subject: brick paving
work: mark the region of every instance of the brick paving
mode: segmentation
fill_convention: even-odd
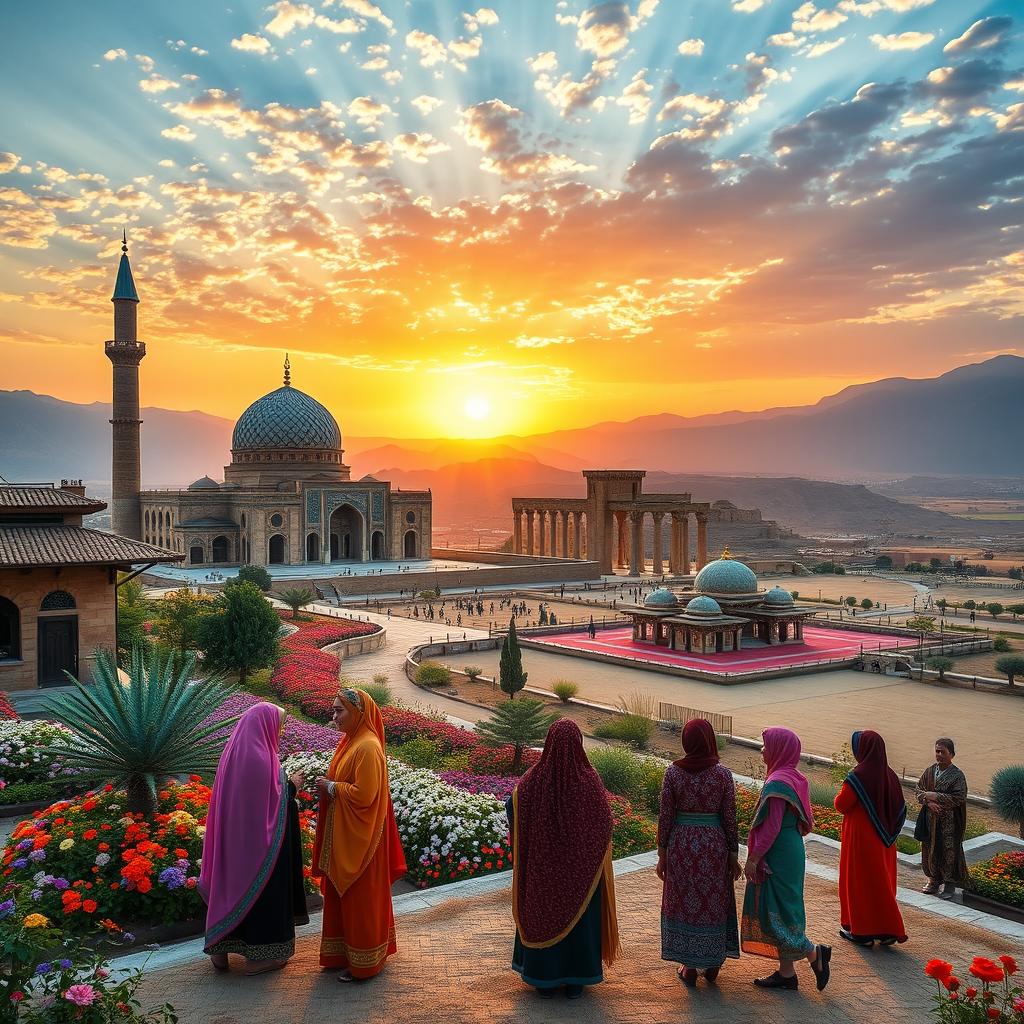
[[[239,1024],[267,1020],[284,1024],[387,1021],[402,1024],[510,1021],[544,1024],[574,1020],[651,1024],[693,1020],[708,1024],[720,1022],[868,1024],[880,1020],[911,1024],[928,1022],[933,986],[922,974],[922,966],[932,955],[942,955],[963,971],[973,955],[1024,954],[1020,943],[1002,939],[998,934],[907,906],[902,909],[911,939],[904,947],[867,950],[834,941],[834,979],[825,994],[817,994],[808,969],[801,971],[799,993],[759,992],[750,979],[771,969],[768,961],[750,957],[728,962],[717,986],[688,990],[675,979],[673,965],[661,962],[658,926],[660,884],[650,869],[619,877],[616,883],[623,956],[607,973],[607,983],[588,990],[579,1004],[566,1001],[560,993],[551,1001],[540,1000],[509,968],[512,938],[508,890],[454,900],[398,919],[399,953],[378,978],[364,984],[343,986],[317,966],[317,937],[301,938],[295,958],[282,972],[249,979],[240,971],[218,976],[207,961],[148,973],[139,994],[145,1004],[168,999],[177,1007],[182,1024]],[[810,938],[832,942],[839,904],[834,884],[808,876],[806,891]]]

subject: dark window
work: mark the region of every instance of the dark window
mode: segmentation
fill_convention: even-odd
[[[68,592],[61,590],[49,592],[43,600],[40,606],[40,611],[48,611],[69,610],[77,608],[74,598]]]
[[[286,560],[286,554],[285,539],[281,534],[276,534],[269,538],[268,553],[268,564],[284,564]]]
[[[409,558],[419,558],[418,545],[418,540],[415,531],[411,530],[406,532],[404,539],[404,557]]]
[[[20,630],[20,615],[17,606],[7,598],[0,597],[0,660],[7,659],[19,659],[21,655]]]
[[[318,562],[320,557],[320,539],[318,533],[311,533],[307,535],[306,544],[306,558],[307,562]]]
[[[229,559],[229,542],[227,537],[223,536],[217,536],[212,543],[212,561],[215,563],[226,563]]]
[[[409,511],[406,516],[406,522],[409,524],[414,524],[416,520],[415,512]]]
[[[190,564],[204,564],[204,550],[201,544],[191,544],[189,551],[189,560]]]
[[[280,513],[276,513],[271,516],[270,521],[271,525],[275,528],[281,527],[283,523],[283,518]]]

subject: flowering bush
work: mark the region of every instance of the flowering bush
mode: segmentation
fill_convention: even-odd
[[[280,752],[284,757],[304,751],[334,750],[339,740],[339,733],[332,728],[301,721],[289,715],[285,720],[285,726],[280,742]],[[241,692],[232,695],[207,721],[226,719],[242,714],[251,707],[261,702],[261,698],[248,693]],[[226,727],[222,733],[227,734],[232,730]]]
[[[62,726],[44,721],[25,721],[0,718],[0,803],[8,804],[40,800],[52,799],[64,791],[66,783],[76,771],[65,764],[62,755],[69,744],[70,731]]]
[[[749,831],[758,799],[759,791],[748,786],[736,786],[736,797],[737,819],[741,838],[745,837]],[[833,808],[815,804],[811,806],[814,816],[814,833],[839,841],[841,837],[842,815]]]
[[[381,709],[385,727],[385,739],[390,744],[401,744],[418,737],[424,737],[437,743],[440,752],[446,754],[472,750],[478,742],[474,734],[443,721],[403,708],[388,706]]]
[[[481,774],[500,775],[516,777],[512,769],[515,753],[515,746],[490,747],[480,744],[469,751],[469,766],[472,771]],[[531,748],[527,748],[522,751],[521,766],[521,774],[525,772],[540,760],[540,752]]]
[[[1000,902],[1024,908],[1024,852],[1016,851],[999,854],[988,860],[972,866],[969,870],[969,889],[981,896]]]
[[[19,716],[12,705],[6,692],[0,690],[0,721],[5,720],[18,720]]]
[[[653,849],[657,846],[657,827],[653,822],[634,811],[632,805],[624,798],[608,794],[611,806],[613,822],[612,837],[612,859],[630,856]]]
[[[438,777],[443,781],[456,788],[474,794],[481,793],[490,794],[502,801],[506,800],[511,794],[520,781],[518,777],[512,776],[487,775],[473,774],[462,771],[447,771],[438,773]]]
[[[186,784],[171,784],[159,792],[158,812],[150,819],[125,812],[125,792],[108,787],[75,800],[58,802],[16,826],[2,856],[2,878],[23,888],[39,912],[72,930],[83,931],[101,918],[162,923],[201,918],[206,910],[196,887],[211,789],[194,777]],[[307,864],[312,844],[313,816],[307,812],[300,815],[301,832]]]
[[[339,658],[320,649],[339,641],[378,632],[381,627],[375,624],[345,619],[316,619],[308,622],[302,621],[296,623],[298,628],[280,642],[281,653],[271,675],[270,685],[283,699],[296,704],[309,716],[326,720],[330,718],[332,704],[338,688]]]
[[[1024,994],[1020,986],[1011,982],[1011,978],[1019,972],[1015,957],[1004,955],[999,957],[997,962],[985,957],[975,957],[967,972],[975,981],[968,980],[966,985],[954,972],[951,964],[939,959],[932,959],[925,965],[924,973],[936,982],[937,992],[934,1001],[933,1015],[946,1024],[972,1024],[988,1020],[994,1024],[1020,1024],[1024,1019]]]

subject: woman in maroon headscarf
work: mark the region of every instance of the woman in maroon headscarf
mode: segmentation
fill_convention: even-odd
[[[688,721],[682,732],[683,758],[675,761],[666,772],[662,789],[658,833],[658,876],[664,883],[661,917],[662,959],[679,963],[678,976],[687,986],[695,986],[700,968],[710,983],[714,982],[725,959],[740,957],[734,883],[740,874],[734,780],[730,771],[719,763],[716,734],[705,718]]]
[[[516,930],[512,968],[545,997],[564,984],[568,998],[579,998],[584,987],[603,981],[602,961],[610,966],[619,951],[611,854],[612,815],[604,785],[586,757],[579,727],[569,719],[561,719],[550,726],[541,760],[528,771],[508,801],[513,857],[512,907]]]
[[[218,970],[227,970],[229,952],[246,956],[248,975],[281,968],[294,953],[296,924],[308,923],[296,792],[303,780],[297,775],[287,779],[279,759],[279,738],[283,729],[284,709],[264,701],[248,709],[240,718],[224,750],[216,774],[206,824],[199,889],[207,905],[205,950]]]
[[[902,786],[887,762],[884,740],[875,731],[853,733],[851,746],[857,765],[847,776],[834,802],[836,808],[843,816],[839,873],[839,889],[841,909],[841,937],[858,944],[870,946],[875,940],[886,946],[907,940],[904,924],[896,899],[897,876],[896,843],[906,818],[907,807]]]

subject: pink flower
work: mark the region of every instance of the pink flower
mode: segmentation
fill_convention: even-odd
[[[98,967],[96,970],[96,977],[101,980],[107,980],[111,975],[111,971],[104,967]]]
[[[77,984],[69,987],[64,994],[65,999],[74,1004],[83,1007],[92,1005],[96,998],[96,992],[92,986],[88,984]]]

